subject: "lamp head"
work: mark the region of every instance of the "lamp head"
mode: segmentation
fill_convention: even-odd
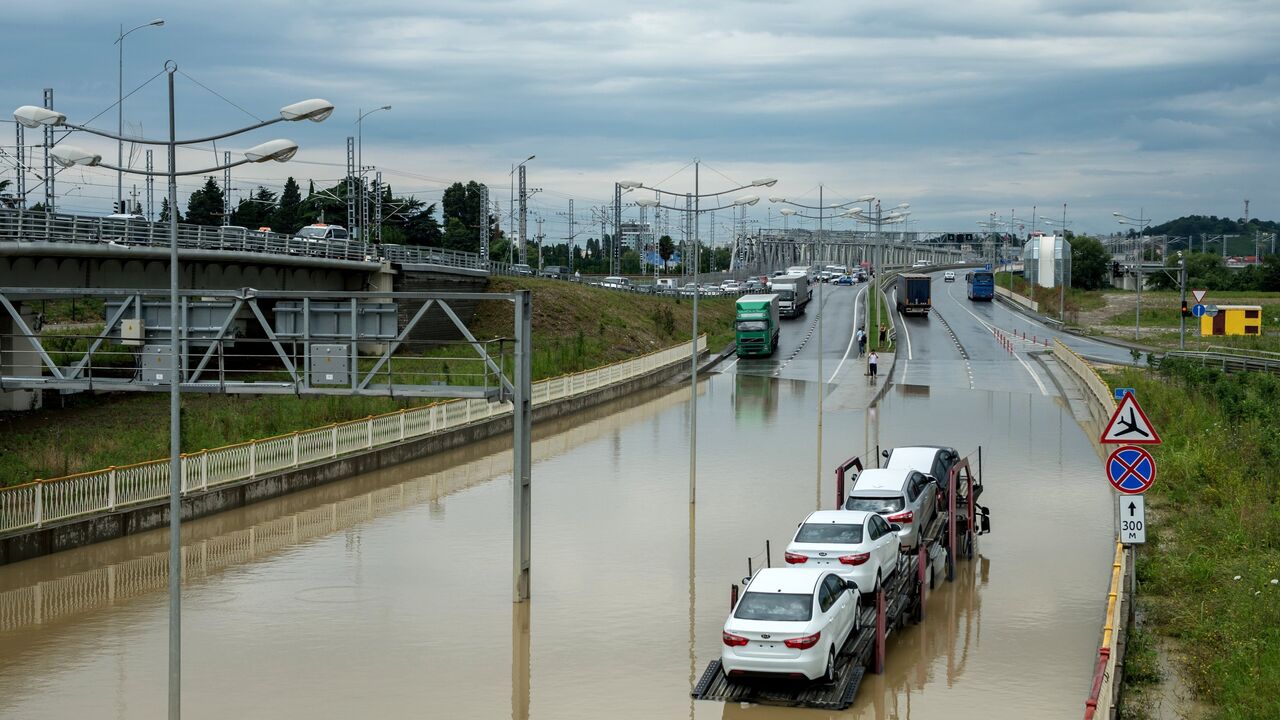
[[[315,122],[321,122],[329,117],[334,109],[334,105],[323,99],[310,99],[284,106],[280,111],[280,116],[285,120],[291,121],[308,120]]]
[[[855,202],[868,202],[875,201],[877,198],[873,195],[864,195],[857,198]]]
[[[285,162],[292,158],[298,150],[298,145],[291,140],[283,139],[276,139],[261,144],[245,151],[244,157],[251,162],[260,163],[273,160],[279,162]]]
[[[638,206],[645,207],[657,207],[659,204],[659,200],[655,198],[637,198],[635,201]]]
[[[787,216],[795,215],[798,213],[793,209],[788,208],[784,208],[779,210],[780,214]]]
[[[623,189],[638,189],[644,187],[643,183],[639,181],[629,180],[618,181],[618,185]]]
[[[164,19],[158,18],[147,24],[150,26],[163,26],[165,23]]]
[[[771,196],[768,198],[771,203],[787,203],[787,198],[782,196]]]
[[[62,126],[66,121],[65,114],[46,108],[38,106],[27,105],[20,107],[14,111],[13,116],[17,122],[27,128],[38,128],[42,126]]]
[[[751,186],[756,187],[773,187],[778,181],[774,178],[762,178],[751,181]]]
[[[1117,217],[1121,217],[1121,214],[1118,212],[1113,211],[1112,214],[1113,216]]]
[[[101,155],[72,145],[60,144],[52,149],[50,154],[54,162],[63,167],[71,167],[76,165],[95,166],[101,163]]]
[[[896,206],[895,205],[895,209],[906,209],[910,207],[910,203],[901,203]]]
[[[734,200],[733,205],[735,206],[754,205],[758,203],[760,199],[759,196],[753,195],[745,195]]]

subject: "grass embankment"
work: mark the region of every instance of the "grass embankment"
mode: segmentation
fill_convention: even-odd
[[[1200,336],[1201,319],[1193,317],[1186,318],[1186,333],[1187,349],[1192,350],[1212,346],[1280,352],[1280,294],[1244,291],[1215,291],[1204,301],[1221,305],[1261,305],[1263,336]],[[1181,295],[1175,291],[1156,291],[1142,293],[1142,306],[1139,314],[1143,343],[1160,347],[1178,348]],[[1103,325],[1125,327],[1128,331],[1119,337],[1132,340],[1136,313],[1131,309],[1116,313],[1103,321]],[[1188,303],[1194,303],[1194,299],[1188,296]],[[1134,293],[1123,293],[1130,297]]]
[[[118,394],[67,396],[64,408],[55,394],[45,394],[46,410],[0,415],[0,486],[162,458],[168,454],[168,399],[166,393]],[[624,360],[688,340],[691,321],[690,300],[629,294],[559,281],[497,277],[491,280],[490,291],[505,292],[522,288],[533,289],[534,379],[538,380]],[[377,397],[287,396],[231,396],[188,393],[183,396],[183,451],[191,452],[427,404],[431,401]],[[715,352],[732,341],[733,298],[702,298],[699,307],[700,332],[709,333],[709,347]],[[512,310],[509,302],[481,302],[469,327],[478,339],[512,336]],[[477,377],[468,370],[480,361],[398,358],[396,362],[417,367],[419,376],[435,376],[461,385]],[[454,345],[443,352],[459,357],[464,348]],[[452,363],[441,375],[439,364]]]
[[[1139,626],[1126,665],[1125,717],[1144,717],[1156,678],[1153,646],[1157,637],[1172,638],[1173,655],[1196,697],[1212,705],[1214,718],[1280,718],[1280,583],[1280,491],[1275,480],[1280,451],[1280,378],[1262,374],[1226,375],[1191,364],[1167,362],[1158,374],[1130,369],[1109,378],[1114,386],[1133,386],[1165,443],[1153,451],[1160,467],[1156,483],[1149,492],[1148,542],[1137,554]]]
[[[1059,316],[1060,298],[1059,288],[1033,287],[1022,275],[1012,275],[1013,292],[1036,301],[1042,314],[1055,318]],[[1069,323],[1077,312],[1101,309],[1106,303],[1100,292],[1082,290],[1075,288],[1067,288],[1065,295],[1065,314]],[[1006,289],[1010,287],[1010,272],[996,272],[995,277],[996,285]]]

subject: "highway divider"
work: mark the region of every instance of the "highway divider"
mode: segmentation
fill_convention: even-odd
[[[242,443],[184,454],[181,459],[183,496],[274,473],[395,444],[510,414],[511,402],[494,402],[484,399],[459,399]],[[0,489],[0,535],[159,501],[169,496],[169,458],[91,471]],[[531,403],[534,407],[582,395],[688,360],[690,344],[684,343],[656,352],[590,370],[533,382]],[[705,351],[707,339],[704,334],[698,338],[698,353]]]
[[[1083,717],[1087,720],[1112,717],[1117,701],[1121,683],[1116,670],[1123,668],[1124,643],[1126,623],[1132,613],[1132,581],[1134,569],[1131,549],[1117,541],[1112,566],[1101,640]],[[1110,389],[1093,368],[1080,356],[1056,338],[1052,350],[1055,359],[1079,379],[1094,410],[1106,419],[1115,411],[1116,404]]]

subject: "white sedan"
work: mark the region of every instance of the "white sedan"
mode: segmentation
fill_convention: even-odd
[[[900,551],[900,540],[892,525],[877,513],[866,511],[840,510],[814,511],[800,524],[784,555],[785,562],[794,567],[829,569],[854,582],[862,593],[872,594],[895,569]]]
[[[722,670],[728,677],[761,676],[814,680],[820,678],[834,683],[837,656],[846,639],[857,629],[858,589],[835,572],[819,569],[765,568],[759,571],[749,582],[723,628]]]
[[[944,274],[944,282],[954,282],[956,278],[956,275],[954,271],[946,271]]]

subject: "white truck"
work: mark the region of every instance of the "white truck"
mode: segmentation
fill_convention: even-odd
[[[782,317],[797,317],[803,313],[811,297],[809,278],[807,274],[791,274],[781,277],[776,277],[772,279],[771,291],[779,297],[779,312]]]

